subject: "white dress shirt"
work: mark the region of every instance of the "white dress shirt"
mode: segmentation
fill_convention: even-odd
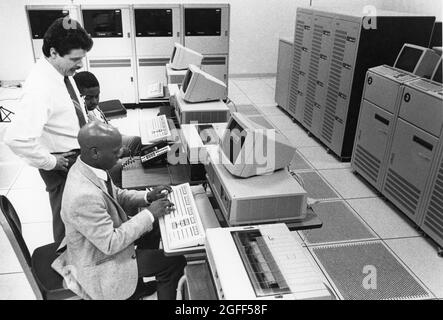
[[[103,184],[104,188],[107,189],[106,184],[107,179],[108,181],[108,176],[106,172],[106,171],[90,166],[82,161],[80,157],[79,158],[78,156],[77,161],[80,161],[94,173],[99,179]],[[152,223],[154,223],[154,217],[151,212],[147,209],[142,210],[145,211],[146,211],[151,220]],[[146,192],[145,196],[145,200],[148,205],[149,202],[147,198],[148,192]]]
[[[88,111],[88,120],[91,121],[99,121],[104,123],[108,123],[107,120],[104,115],[99,108],[100,107],[96,107],[94,110],[90,111]]]
[[[24,85],[23,94],[19,104],[19,108],[5,135],[5,142],[13,151],[31,165],[40,169],[51,170],[56,166],[56,157],[50,153],[66,152],[79,147],[77,136],[80,128],[74,105],[70,97],[64,81],[64,76],[57,71],[43,56],[34,66]],[[78,99],[85,118],[87,119],[86,111],[82,98]],[[78,98],[80,95],[74,81],[68,77]]]

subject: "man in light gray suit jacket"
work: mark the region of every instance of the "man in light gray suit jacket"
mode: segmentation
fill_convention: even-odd
[[[156,275],[158,299],[175,299],[178,281],[182,275],[186,262],[183,256],[173,257],[166,257],[162,250],[158,249],[160,236],[157,218],[173,211],[173,205],[164,195],[172,190],[166,186],[159,187],[150,192],[123,190],[114,186],[107,171],[115,165],[121,152],[122,138],[117,129],[110,125],[99,122],[90,122],[81,129],[78,138],[82,153],[69,172],[63,195],[61,214],[66,230],[66,235],[58,250],[64,250],[51,266],[63,276],[68,288],[84,299],[128,299],[134,292],[139,278]],[[139,207],[149,207],[139,212]]]

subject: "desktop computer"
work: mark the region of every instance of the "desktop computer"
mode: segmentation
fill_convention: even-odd
[[[187,72],[183,81],[181,89],[181,93],[183,98],[186,102],[194,103],[210,101],[222,100],[226,100],[226,84],[220,80],[209,74],[203,71],[196,66],[191,64]]]
[[[186,70],[176,70],[172,69],[171,64],[169,63],[167,64],[166,65],[166,70],[165,68],[166,73],[166,77],[168,85],[169,84],[181,84],[183,81],[187,72],[187,68]]]
[[[178,120],[180,124],[188,124],[192,122],[205,123],[209,123],[228,122],[230,115],[230,109],[222,100],[197,103],[189,103],[184,100],[181,94],[177,94],[171,97],[171,105],[175,106],[175,112]]]
[[[222,160],[227,170],[234,176],[245,178],[257,175],[271,173],[277,170],[288,166],[295,155],[295,149],[287,138],[279,131],[275,129],[268,129],[251,120],[239,113],[233,113],[227,127],[227,129],[222,139],[220,147]]]
[[[307,193],[285,168],[294,156],[295,149],[286,144],[281,138],[274,138],[281,134],[264,129],[260,134],[263,136],[256,140],[258,125],[248,121],[238,114],[234,113],[227,126],[219,145],[206,145],[206,151],[209,159],[205,163],[208,182],[224,216],[229,225],[244,225],[260,223],[287,222],[302,219],[306,216],[307,198]],[[275,150],[269,153],[263,142],[274,144]],[[266,153],[266,157],[261,157],[264,153]],[[271,166],[266,162],[272,162]],[[279,159],[275,159],[277,154]]]
[[[230,108],[221,100],[226,98],[226,86],[223,82],[204,72],[194,65],[190,65],[184,80],[178,93],[176,89],[172,88],[173,96],[171,92],[171,105],[175,106],[176,114],[180,124],[187,124],[192,122],[207,123],[227,122],[230,116]]]

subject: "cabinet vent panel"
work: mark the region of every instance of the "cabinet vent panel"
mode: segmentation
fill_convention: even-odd
[[[336,30],[333,45],[333,51],[329,73],[329,78],[326,99],[325,112],[321,135],[327,142],[331,143],[333,134],[336,108],[341,79],[344,55],[345,50],[347,33],[344,31]]]
[[[439,169],[437,177],[430,199],[429,206],[426,210],[425,216],[423,224],[443,239],[443,158],[442,160]]]
[[[355,152],[355,156],[354,163],[357,167],[359,169],[367,175],[369,179],[376,183],[378,178],[380,167],[381,161],[373,155],[360,145],[358,145]]]
[[[295,115],[296,106],[297,108],[297,103],[299,87],[300,67],[302,51],[303,42],[304,34],[304,28],[305,24],[303,20],[297,19],[296,26],[296,30],[294,44],[294,51],[292,65],[291,79],[289,93],[289,112]]]
[[[385,191],[403,206],[411,215],[415,215],[421,193],[419,189],[407,181],[392,169],[389,169],[386,180]]]
[[[319,25],[314,25],[313,37],[311,54],[309,67],[308,80],[308,84],[304,111],[304,115],[303,122],[310,127],[312,126],[316,90],[318,74],[321,49],[321,45],[323,32],[323,27]]]

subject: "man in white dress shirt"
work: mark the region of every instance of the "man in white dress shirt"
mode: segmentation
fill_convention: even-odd
[[[40,174],[45,183],[49,195],[53,218],[53,233],[55,241],[59,242],[63,239],[65,232],[60,216],[61,200],[68,170],[75,160],[79,153],[79,145],[77,139],[78,131],[87,121],[86,110],[74,82],[71,78],[79,68],[83,68],[82,60],[93,45],[92,39],[77,21],[67,17],[57,19],[48,29],[44,37],[42,50],[44,55],[34,66],[24,85],[24,90],[19,109],[5,136],[5,141],[12,151],[24,159],[29,164],[39,169]]]

